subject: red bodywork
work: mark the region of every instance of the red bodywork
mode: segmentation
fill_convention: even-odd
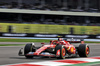
[[[53,57],[55,55],[50,55],[40,54],[47,49],[54,48],[55,48],[57,44],[59,44],[64,45],[66,49],[69,53],[74,54],[76,53],[76,49],[73,45],[68,42],[70,41],[64,41],[66,40],[61,41],[55,40],[51,40],[50,43],[50,45],[41,45],[43,46],[38,49],[32,54],[28,53],[27,55],[35,55],[48,56],[52,56]],[[42,44],[44,44],[43,42]]]

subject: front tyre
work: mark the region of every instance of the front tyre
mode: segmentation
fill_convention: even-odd
[[[88,57],[89,53],[90,53],[90,49],[88,45],[86,44],[80,44],[78,49],[78,53],[80,57]]]
[[[66,49],[64,45],[57,45],[55,49],[56,55],[57,58],[60,59],[65,59],[66,53]]]
[[[24,54],[26,58],[33,58],[33,56],[29,56],[26,54],[32,51],[32,44],[26,44],[24,48]]]

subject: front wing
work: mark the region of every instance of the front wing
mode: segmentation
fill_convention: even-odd
[[[45,56],[52,57],[56,57],[56,55],[51,53],[45,52],[43,52],[38,55],[35,54],[35,52],[30,52],[27,54],[25,55],[34,56]]]

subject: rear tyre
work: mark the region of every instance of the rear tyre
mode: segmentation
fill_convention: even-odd
[[[33,58],[33,56],[28,56],[27,53],[30,53],[28,52],[32,51],[32,44],[26,44],[24,50],[24,54],[26,58]]]
[[[66,53],[66,49],[64,45],[57,45],[55,49],[56,55],[57,58],[60,59],[65,59]],[[57,55],[58,55],[58,56],[57,57]]]
[[[78,49],[78,53],[80,57],[88,57],[89,52],[90,54],[90,49],[88,45],[86,44],[80,44]]]

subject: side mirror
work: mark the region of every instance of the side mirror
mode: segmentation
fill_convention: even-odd
[[[43,45],[46,43],[41,43]]]

